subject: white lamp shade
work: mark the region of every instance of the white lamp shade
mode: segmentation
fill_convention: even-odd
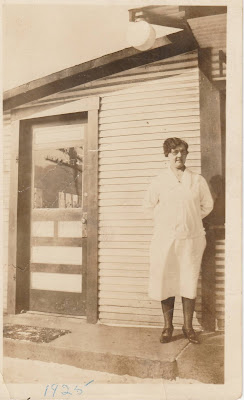
[[[145,51],[151,48],[153,45],[155,41],[156,35],[154,28],[147,22],[142,20],[143,21],[133,22],[129,23],[129,26],[127,32],[127,41],[129,45],[141,51]]]

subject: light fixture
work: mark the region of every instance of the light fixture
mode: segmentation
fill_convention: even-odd
[[[145,51],[151,49],[154,44],[156,37],[156,33],[152,25],[150,24],[146,21],[142,19],[139,19],[135,22],[130,22],[129,25],[127,32],[127,41],[130,46],[135,48],[141,51]]]

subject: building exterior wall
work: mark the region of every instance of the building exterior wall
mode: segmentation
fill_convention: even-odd
[[[215,248],[216,266],[216,297],[216,330],[223,330],[225,327],[225,238],[216,240]]]
[[[209,61],[211,66],[211,79],[216,82],[222,80],[226,78],[226,60],[224,61],[223,55],[226,54],[226,36],[227,18],[227,14],[221,14],[217,15],[213,15],[190,19],[188,21],[194,35],[196,37],[199,44],[200,48],[209,48],[210,52],[210,57]]]
[[[8,270],[8,235],[9,213],[9,201],[10,195],[9,191],[10,177],[11,141],[11,136],[10,113],[5,113],[3,117],[3,170],[3,308],[6,309],[7,305],[7,292]]]
[[[140,208],[145,191],[150,181],[165,165],[162,149],[163,140],[169,136],[178,136],[187,140],[190,146],[190,152],[187,165],[196,172],[201,173],[200,113],[199,106],[199,73],[197,51],[186,54],[114,75],[105,79],[101,79],[49,97],[20,108],[36,110],[42,104],[60,104],[84,97],[99,95],[101,100],[99,118],[99,318],[102,323],[107,323],[158,326],[162,326],[162,314],[159,302],[152,301],[147,296],[147,288],[149,265],[149,245],[152,234],[152,221],[146,220]],[[4,234],[7,238],[8,224],[8,195],[10,164],[10,134],[9,115],[6,115],[4,159],[6,166],[4,171],[5,181],[5,211]],[[201,280],[200,278],[194,325],[201,326]],[[176,301],[174,324],[182,324],[182,315],[180,299]],[[4,283],[5,292],[4,303],[6,307],[6,294],[7,280],[5,276]],[[5,263],[7,267],[7,239],[5,248]]]
[[[162,145],[164,139],[171,136],[178,136],[186,140],[189,144],[188,166],[197,172],[201,173],[200,132],[199,88],[199,76],[197,58],[190,69],[181,71],[173,76],[158,80],[153,80],[119,91],[102,95],[99,117],[99,274],[99,313],[101,322],[108,323],[162,326],[163,320],[160,302],[150,300],[147,295],[149,267],[149,247],[152,236],[152,221],[146,219],[141,208],[144,195],[150,181],[155,176],[167,165],[167,159],[163,156]],[[174,324],[182,324],[181,299],[177,299],[174,315]],[[200,325],[201,321],[201,284],[199,280],[199,287],[197,303],[197,317],[194,321],[195,326]]]

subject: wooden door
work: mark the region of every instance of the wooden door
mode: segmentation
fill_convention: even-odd
[[[84,174],[86,159],[86,138],[87,124],[85,120],[66,121],[32,125],[32,196],[31,219],[30,284],[30,296],[29,309],[35,311],[57,313],[69,315],[86,315],[86,213],[84,207],[86,194],[86,178]]]

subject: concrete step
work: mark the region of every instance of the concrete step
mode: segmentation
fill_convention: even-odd
[[[207,384],[224,384],[224,334],[220,332],[213,333],[206,333],[201,336],[201,345],[191,345],[187,346],[177,358],[177,374],[180,378],[195,379]]]
[[[28,341],[4,338],[4,356],[65,364],[83,369],[101,371],[121,375],[128,375],[143,378],[155,378],[174,379],[184,373],[184,358],[182,354],[188,354],[188,350],[191,346],[179,330],[175,330],[172,340],[169,344],[161,344],[159,340],[162,329],[152,328],[142,328],[109,326],[98,324],[94,325],[88,324],[83,319],[60,317],[49,315],[43,315],[23,314],[5,317],[5,323],[11,323],[35,326],[52,327],[59,329],[68,329],[71,333],[62,336],[49,343],[35,343]],[[186,367],[190,369],[190,355]],[[200,380],[197,376],[193,379]]]

